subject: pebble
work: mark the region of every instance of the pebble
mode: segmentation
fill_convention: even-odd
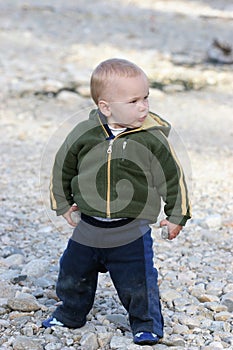
[[[24,263],[24,259],[23,255],[19,254],[15,254],[11,255],[4,259],[4,263],[9,267],[13,267],[15,266],[22,265]]]
[[[203,226],[207,226],[208,229],[219,229],[221,227],[222,223],[222,218],[220,214],[210,214],[212,215],[208,215],[204,220],[204,222]]]
[[[233,312],[233,291],[232,291],[230,292],[229,292],[222,296],[221,303],[224,305],[226,305],[229,312]]]
[[[12,310],[25,311],[35,311],[40,309],[40,305],[38,303],[36,299],[33,295],[25,293],[19,292],[18,292],[14,298],[9,298],[7,304]]]
[[[217,321],[225,321],[229,320],[229,322],[232,317],[232,313],[228,312],[218,312],[215,316],[214,314],[214,319]]]
[[[206,294],[201,294],[198,296],[197,297],[199,301],[204,303],[205,302],[215,302],[217,301],[218,303],[219,299],[218,296],[214,295],[210,294],[212,295]]]
[[[39,277],[43,276],[45,271],[47,271],[47,270],[49,266],[48,261],[43,258],[39,258],[41,259],[34,259],[32,260],[24,266],[22,270],[22,274],[24,274],[30,277]]]
[[[16,350],[43,350],[43,346],[40,341],[39,339],[23,336],[17,336],[14,342],[13,343],[13,349]]]
[[[126,338],[119,335],[120,336],[115,335],[111,338],[110,345],[110,349],[117,349],[124,350],[122,349],[127,348],[127,346],[131,344],[132,340],[130,338]]]
[[[97,350],[99,346],[98,344],[97,335],[94,333],[87,333],[83,335],[80,341],[80,344],[83,350]]]
[[[206,302],[205,301],[204,306],[210,310],[217,312],[225,311],[227,310],[227,306],[220,304],[216,302]]]
[[[1,281],[0,286],[0,294],[2,302],[4,303],[7,297],[8,298],[13,297],[15,294],[15,290],[14,286],[11,286],[13,285],[5,281]],[[1,302],[0,300],[0,304],[2,304]]]

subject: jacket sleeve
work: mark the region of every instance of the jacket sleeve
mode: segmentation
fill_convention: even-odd
[[[183,226],[186,224],[187,220],[191,218],[191,212],[186,181],[182,167],[176,155],[174,150],[170,144],[165,136],[161,135],[163,137],[159,137],[159,141],[157,145],[156,151],[154,153],[155,157],[154,162],[156,165],[154,178],[155,180],[155,186],[159,194],[162,198],[164,202],[164,211],[166,215],[167,220],[173,223]]]
[[[58,151],[56,155],[55,160],[53,167],[51,179],[50,184],[50,195],[51,209],[56,211],[56,215],[61,215],[67,212],[74,203],[71,187],[71,181],[74,176],[77,175],[77,155],[72,151],[73,147],[70,146],[66,140],[62,145]]]

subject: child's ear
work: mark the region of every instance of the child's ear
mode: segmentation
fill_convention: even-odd
[[[101,113],[107,117],[111,116],[111,110],[109,105],[106,101],[102,100],[101,99],[98,103],[98,108],[100,109]]]

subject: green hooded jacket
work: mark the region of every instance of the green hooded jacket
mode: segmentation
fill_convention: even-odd
[[[187,189],[182,169],[173,149],[167,139],[170,129],[170,125],[156,114],[150,112],[142,126],[135,129],[128,129],[114,137],[108,127],[105,117],[97,109],[90,112],[89,119],[78,124],[69,134],[57,153],[52,173],[50,189],[51,207],[59,215],[66,213],[73,204],[77,204],[81,213],[91,216],[107,218],[132,218],[147,219],[152,222],[156,222],[161,209],[161,203],[164,202],[164,211],[169,221],[184,226],[187,220],[191,217]]]

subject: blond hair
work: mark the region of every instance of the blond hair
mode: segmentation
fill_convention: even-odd
[[[104,98],[107,93],[108,88],[112,85],[114,81],[114,77],[118,76],[119,77],[134,77],[142,74],[146,75],[145,74],[142,69],[135,64],[127,60],[123,59],[116,58],[112,58],[104,61],[99,64],[94,70],[91,77],[90,84],[91,97],[97,105],[100,100]]]

